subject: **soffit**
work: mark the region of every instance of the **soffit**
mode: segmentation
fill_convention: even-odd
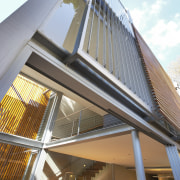
[[[131,134],[124,134],[126,135],[121,135],[112,137],[108,137],[95,140],[90,140],[87,142],[81,142],[60,146],[55,148],[51,148],[48,150],[52,151],[75,156],[83,158],[88,159],[110,163],[116,164],[127,167],[134,167],[134,161],[133,148]],[[168,159],[164,145],[163,145],[149,137],[141,133],[140,134],[140,139],[141,145],[144,164],[145,167],[155,167],[153,168],[162,167],[170,167]]]

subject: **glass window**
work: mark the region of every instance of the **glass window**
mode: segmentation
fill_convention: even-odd
[[[42,35],[46,36],[49,40],[61,48],[67,50],[72,53],[78,32],[81,21],[83,14],[85,6],[85,2],[82,0],[64,0],[59,4],[58,4],[45,21],[40,28],[39,31]]]

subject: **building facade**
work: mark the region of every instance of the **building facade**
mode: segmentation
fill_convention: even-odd
[[[117,180],[172,179],[178,180],[180,176],[180,159],[179,155],[180,145],[180,99],[167,75],[133,24],[130,14],[118,0],[110,4],[105,0],[32,0],[27,2],[9,17],[0,24],[0,38],[1,42],[0,55],[1,62],[0,81],[1,90],[0,95],[0,154],[0,179],[35,179],[40,180],[48,179],[77,180]]]

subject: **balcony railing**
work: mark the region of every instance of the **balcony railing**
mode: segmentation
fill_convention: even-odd
[[[131,19],[129,14],[119,1],[113,1],[113,5],[109,4],[104,0],[88,0],[85,9],[82,19],[78,34],[73,52],[71,57],[67,58],[64,62],[69,64],[78,59],[89,66],[98,73],[102,75],[107,80],[119,86],[123,92],[127,93],[127,87],[135,96],[134,100],[141,99],[142,102],[149,106],[151,109],[153,106],[149,88],[139,53],[138,52],[131,23]]]
[[[56,119],[52,137],[52,141],[63,138],[74,136],[92,131],[118,125],[123,124],[123,122],[117,118],[109,114],[108,114],[104,116],[99,115],[93,112],[88,108],[86,108],[84,109],[79,111],[71,114],[65,117],[64,117],[57,119]]]

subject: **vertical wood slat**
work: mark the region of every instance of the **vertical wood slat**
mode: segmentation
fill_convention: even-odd
[[[139,33],[135,27],[133,27],[137,41],[137,43],[142,59],[141,59],[147,74],[146,75],[148,78],[149,83],[151,87],[152,96],[157,104],[156,109],[165,119],[170,124],[177,129],[180,130],[180,123],[179,119],[180,115],[180,99],[171,81],[158,61],[148,46]]]
[[[0,104],[0,131],[2,132],[19,135],[21,136],[30,138],[35,139],[44,113],[51,93],[51,91],[48,91],[45,96],[43,93],[47,90],[45,87],[41,86],[36,83],[29,80],[20,75],[18,75],[13,84],[13,89],[11,86],[10,88],[3,99]]]
[[[16,146],[7,144],[0,143],[0,151],[1,149],[0,156],[0,179],[10,179],[17,180],[22,179],[24,173],[26,169],[27,163],[28,165],[29,158],[32,152],[31,153],[31,149]],[[33,163],[35,159],[32,159],[34,160],[30,163]],[[36,155],[35,156],[36,158]]]

